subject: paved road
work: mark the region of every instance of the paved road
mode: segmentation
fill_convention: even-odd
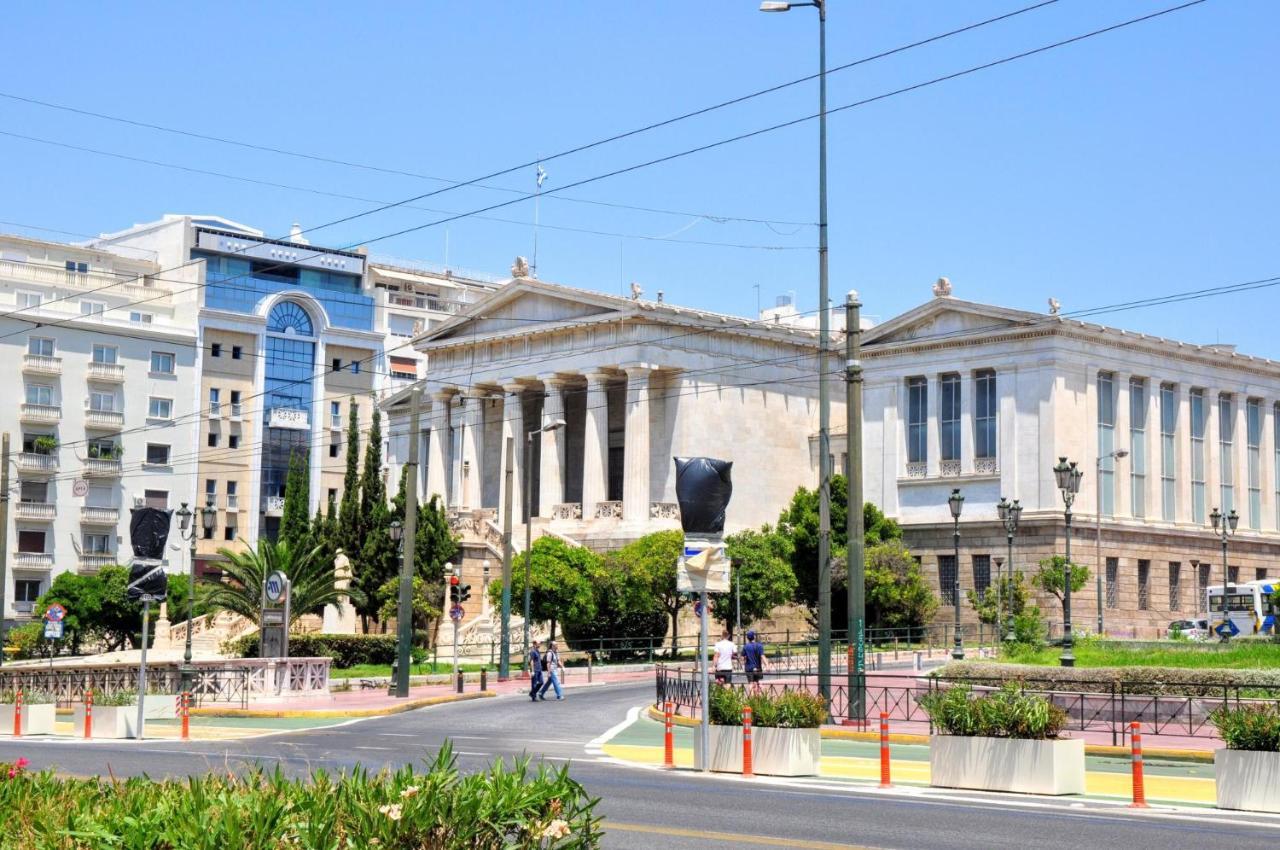
[[[1122,847],[1126,850],[1163,850],[1186,845],[1270,849],[1280,841],[1280,829],[1243,823],[1239,815],[1209,811],[1181,818],[1062,801],[1038,803],[1007,797],[981,796],[923,799],[902,791],[889,796],[870,789],[858,791],[815,783],[812,787],[781,787],[729,778],[709,778],[687,773],[674,774],[612,764],[586,753],[586,745],[625,717],[628,709],[652,697],[650,684],[631,684],[570,691],[565,701],[530,704],[525,698],[509,697],[443,706],[308,732],[290,732],[243,742],[70,743],[0,742],[0,761],[25,755],[39,767],[51,766],[70,773],[176,775],[253,762],[278,763],[294,773],[317,767],[402,765],[422,760],[451,738],[464,769],[477,768],[497,757],[527,752],[557,764],[572,760],[574,776],[601,799],[600,809],[611,826],[605,847],[709,850],[774,846],[829,850],[844,848],[960,849]]]

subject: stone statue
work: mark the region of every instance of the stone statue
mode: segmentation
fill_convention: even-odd
[[[632,300],[639,300],[643,293],[642,287],[636,282],[632,282],[630,285],[631,296]]]
[[[511,268],[511,273],[514,278],[528,278],[530,275],[530,269],[529,264],[526,258],[522,256],[517,256]]]
[[[1061,308],[1061,304],[1057,299],[1053,297],[1048,298],[1049,311],[1050,315],[1059,315]]]
[[[952,296],[952,285],[947,277],[940,277],[933,286],[932,289],[934,296],[939,298]]]

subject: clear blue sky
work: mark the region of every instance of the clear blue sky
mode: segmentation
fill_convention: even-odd
[[[859,288],[868,313],[886,318],[924,301],[936,276],[949,275],[959,297],[1039,310],[1055,295],[1067,310],[1280,275],[1277,154],[1280,6],[1270,0],[1211,0],[1185,11],[1006,66],[833,116],[830,128],[832,293]],[[228,3],[20,4],[7,9],[0,91],[240,140],[446,178],[468,178],[812,72],[816,67],[816,18],[810,9],[765,16],[751,0],[641,2],[373,3]],[[802,310],[817,304],[813,227],[709,220],[545,199],[543,224],[629,234],[629,238],[542,229],[538,253],[541,278],[613,292],[632,279],[676,302],[749,315],[780,293],[795,290]],[[0,220],[84,233],[114,230],[170,212],[222,214],[282,236],[294,220],[308,227],[365,209],[369,204],[164,169],[0,136]],[[573,190],[581,198],[712,215],[808,222],[816,220],[816,122]],[[380,200],[405,198],[441,184],[255,152],[108,123],[0,99],[0,130],[264,180]],[[835,106],[1041,45],[1176,3],[1064,0],[1021,17],[830,77],[830,104]],[[809,84],[547,165],[548,188],[815,111],[816,83]],[[835,65],[1026,5],[1032,0],[830,2],[828,56]],[[1197,342],[1237,342],[1244,351],[1280,358],[1280,340],[1259,317],[1280,303],[1279,288],[1103,317],[1098,321]],[[491,213],[518,224],[470,219],[447,227],[450,265],[502,273],[516,254],[531,254],[531,203]],[[343,246],[434,219],[432,212],[402,208],[312,234],[316,243]],[[444,261],[447,229],[434,227],[370,247],[377,253]],[[435,209],[463,212],[513,196],[470,188],[421,202]],[[768,250],[676,244],[632,238],[638,235],[791,248]],[[497,182],[531,191],[530,169]]]

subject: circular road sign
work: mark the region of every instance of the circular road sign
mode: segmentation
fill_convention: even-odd
[[[266,580],[265,587],[265,592],[266,598],[269,603],[276,604],[280,603],[284,598],[286,593],[287,578],[283,572],[277,570],[269,574]]]
[[[44,616],[45,620],[53,622],[61,622],[65,617],[67,612],[64,607],[57,603],[52,603],[46,610]]]
[[[78,479],[73,482],[72,491],[74,497],[83,497],[87,495],[89,488],[87,482],[83,479]]]
[[[460,605],[455,605],[451,607],[449,614],[451,619],[455,621],[460,621],[464,615],[464,608]]]

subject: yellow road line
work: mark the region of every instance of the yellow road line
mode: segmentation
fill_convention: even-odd
[[[606,821],[604,831],[617,831],[699,839],[706,841],[714,841],[777,847],[801,848],[801,850],[875,850],[867,846],[803,840],[791,838],[782,838],[742,833],[736,833]]]

